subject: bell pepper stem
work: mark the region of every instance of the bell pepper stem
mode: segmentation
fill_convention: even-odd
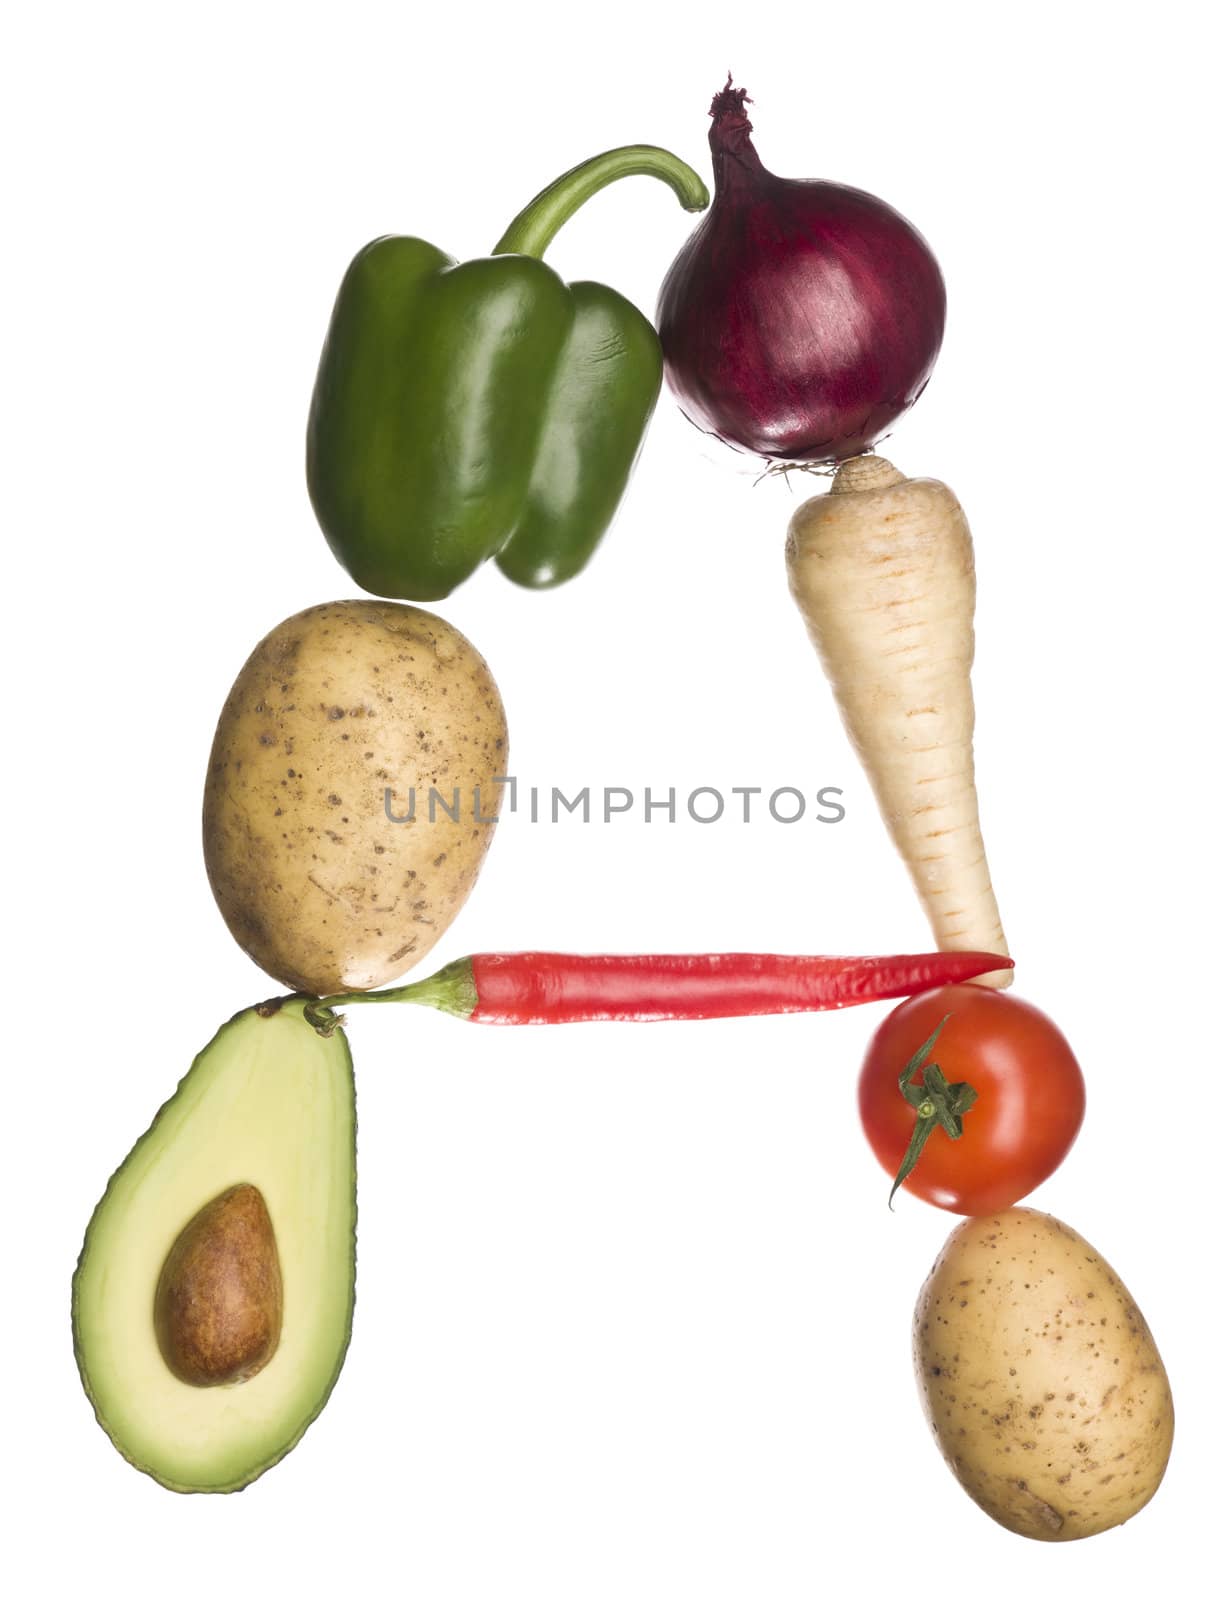
[[[541,258],[560,227],[595,193],[620,178],[637,175],[653,176],[670,185],[685,210],[695,212],[705,209],[709,203],[709,193],[702,179],[691,167],[666,150],[651,145],[635,145],[616,148],[592,158],[571,169],[539,193],[519,212],[495,247],[493,255],[516,254]]]

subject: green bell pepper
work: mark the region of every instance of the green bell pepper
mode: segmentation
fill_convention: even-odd
[[[490,557],[518,584],[548,588],[582,570],[614,515],[638,453],[661,384],[662,358],[655,330],[635,306],[610,288],[588,281],[568,285],[540,258],[558,229],[587,198],[618,177],[646,173],[667,182],[688,211],[708,205],[707,189],[692,169],[662,149],[634,146],[610,151],[573,169],[539,194],[513,221],[492,256],[460,263],[422,239],[400,236],[376,238],[353,259],[338,293],[313,394],[307,433],[307,481],[315,512],[333,552],[360,586],[378,596],[414,600],[442,599]]]

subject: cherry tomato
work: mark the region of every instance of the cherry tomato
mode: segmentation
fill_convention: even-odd
[[[881,1023],[869,1047],[859,1081],[859,1108],[866,1136],[884,1169],[894,1178],[911,1138],[917,1114],[901,1093],[898,1081],[903,1067],[948,1016],[930,1056],[950,1083],[966,1081],[979,1097],[962,1118],[962,1136],[956,1140],[936,1126],[903,1187],[935,1205],[960,1214],[979,1215],[1006,1208],[1021,1200],[1059,1166],[1078,1133],[1084,1115],[1085,1091],[1081,1070],[1063,1034],[1042,1011],[1021,1000],[989,988],[968,984],[938,988],[903,1002]]]

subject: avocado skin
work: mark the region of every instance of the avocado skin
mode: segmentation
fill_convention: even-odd
[[[265,1021],[278,1016],[298,1016],[306,1027],[302,1011],[310,996],[279,997],[239,1011],[221,1026],[179,1081],[172,1095],[161,1105],[147,1129],[113,1173],[88,1223],[72,1280],[72,1317],[73,1351],[81,1381],[96,1420],[124,1460],[168,1490],[182,1494],[227,1494],[240,1492],[289,1455],[326,1406],[344,1364],[350,1340],[355,1303],[357,1202],[355,1181],[351,1193],[351,1267],[343,1335],[334,1364],[312,1411],[281,1446],[228,1482],[204,1485],[175,1480],[130,1452],[110,1424],[91,1383],[81,1316],[82,1275],[90,1256],[95,1230],[119,1181],[137,1155],[156,1137],[163,1119],[218,1044],[240,1024],[253,1016]],[[356,1118],[353,1061],[344,1029],[339,1027],[330,1037],[339,1050],[352,1099],[350,1158],[353,1176],[356,1170]]]

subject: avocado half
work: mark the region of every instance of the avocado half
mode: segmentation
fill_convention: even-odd
[[[341,1028],[325,1039],[304,1019],[302,998],[242,1011],[218,1031],[112,1178],[89,1223],[73,1283],[72,1307],[75,1356],[98,1421],[127,1461],[179,1493],[241,1490],[290,1451],[323,1408],[339,1374],[350,1338],[355,1286],[355,1092],[351,1057]],[[183,1227],[218,1195],[238,1184],[253,1184],[262,1194],[273,1226],[283,1282],[283,1317],[278,1348],[266,1366],[244,1382],[200,1389],[175,1377],[162,1357],[154,1326],[154,1300],[163,1264]]]

